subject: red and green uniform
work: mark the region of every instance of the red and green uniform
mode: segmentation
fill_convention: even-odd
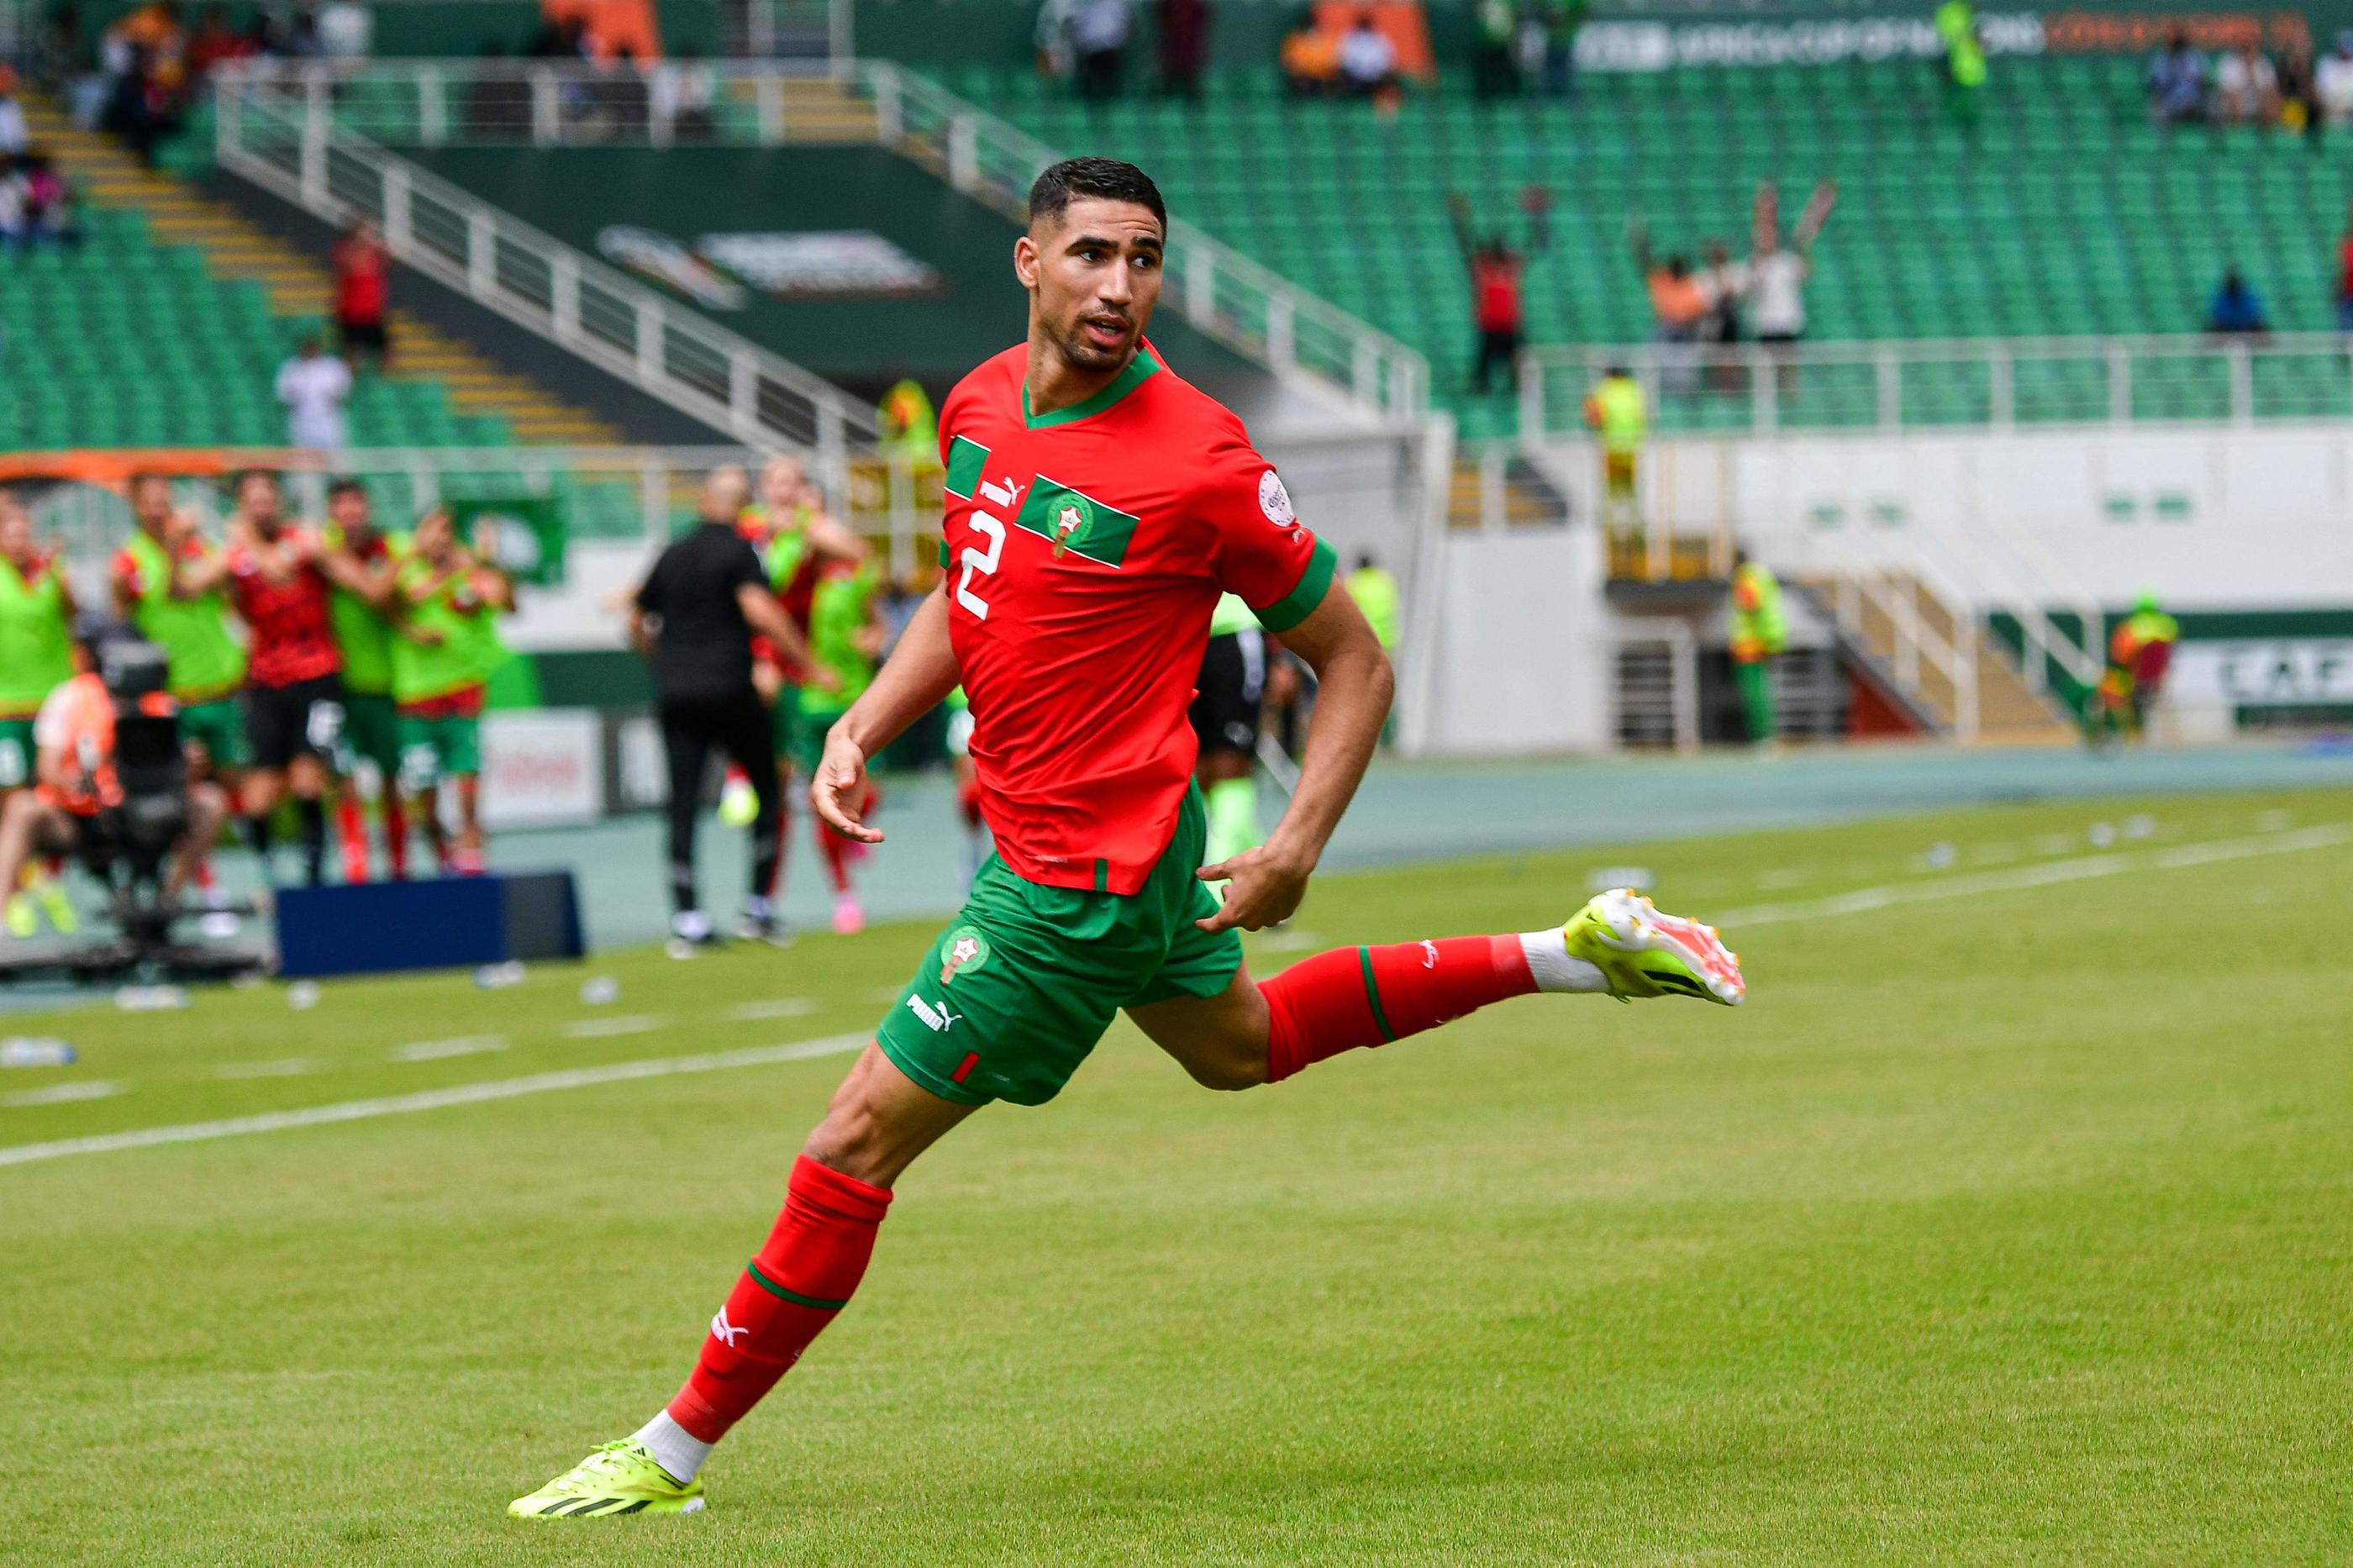
[[[342,657],[348,738],[353,753],[375,763],[387,780],[396,775],[399,763],[399,745],[395,702],[392,695],[394,626],[386,616],[344,587],[330,586],[329,615],[333,638]],[[371,573],[407,554],[407,537],[371,531],[365,543],[354,544],[345,539],[339,526],[330,523],[323,537],[329,550],[347,550]]]
[[[0,558],[0,790],[15,789],[33,782],[37,752],[33,723],[49,692],[72,678],[71,633],[68,622],[63,580],[54,562],[36,562],[27,571]]]
[[[496,633],[494,608],[475,589],[467,572],[447,575],[421,598],[411,600],[406,620],[415,629],[440,634],[431,647],[397,635],[391,645],[394,697],[397,706],[402,783],[412,793],[429,788],[442,777],[478,774],[480,769],[479,722],[487,681],[509,655]],[[423,558],[412,556],[402,565],[397,581],[405,596],[435,579],[436,569]]]
[[[183,736],[201,743],[216,766],[240,766],[248,757],[242,721],[234,698],[246,675],[246,654],[229,632],[227,592],[218,588],[194,599],[174,599],[170,592],[174,566],[165,546],[142,530],[134,531],[114,559],[111,571],[134,606],[132,619],[143,637],[166,650],[171,690],[180,705],[179,722]],[[192,534],[180,546],[181,560],[201,563],[210,552]]]
[[[808,546],[806,526],[811,509],[797,506],[780,517],[761,505],[747,506],[738,521],[738,532],[752,542],[767,574],[770,585],[786,612],[806,637],[808,633],[818,572],[818,555]],[[769,637],[755,634],[752,645],[754,659],[777,665],[786,678],[776,699],[773,719],[775,753],[781,759],[798,755],[800,739],[808,727],[802,721],[800,681],[806,672],[785,660]]]
[[[965,1102],[1042,1102],[1057,1092],[1122,1006],[1221,993],[1241,963],[1239,937],[1194,927],[1216,904],[1195,877],[1206,834],[1187,712],[1219,594],[1236,592],[1271,631],[1289,630],[1316,608],[1333,584],[1334,554],[1295,519],[1281,482],[1231,413],[1166,369],[1148,344],[1115,381],[1084,404],[1031,418],[1022,382],[1028,353],[1018,346],[983,363],[947,399],[942,423],[947,497],[942,544],[951,637],[975,721],[969,747],[996,851],[878,1033],[882,1048],[904,1072],[934,1093]]]
[[[799,689],[791,756],[806,773],[813,777],[829,729],[871,683],[875,666],[860,644],[860,637],[872,621],[872,601],[881,583],[880,570],[871,563],[832,562],[823,569],[812,595],[807,633],[813,661],[836,678],[839,689],[831,692],[811,683]]]

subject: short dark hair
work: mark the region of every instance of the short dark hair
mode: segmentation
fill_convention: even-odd
[[[366,486],[358,479],[346,476],[334,480],[328,488],[327,498],[331,502],[344,494],[355,492],[366,496]]]
[[[233,497],[240,492],[248,481],[256,479],[267,479],[275,487],[280,487],[281,483],[279,471],[262,467],[249,467],[237,470],[232,476],[228,493]]]
[[[1073,199],[1089,198],[1129,202],[1149,209],[1166,234],[1167,220],[1164,199],[1152,179],[1134,164],[1102,157],[1080,157],[1059,162],[1041,172],[1030,188],[1028,204],[1029,221],[1033,225],[1042,218],[1060,218]]]

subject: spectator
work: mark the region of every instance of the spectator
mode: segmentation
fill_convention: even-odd
[[[2207,331],[2219,335],[2238,336],[2262,336],[2271,330],[2259,295],[2251,288],[2236,267],[2227,269],[2209,305]]]
[[[1303,10],[1293,29],[1285,35],[1281,47],[1281,64],[1288,92],[1294,97],[1323,97],[1332,95],[1337,89],[1340,71],[1338,39],[1318,26],[1312,9]]]
[[[2332,52],[2319,63],[2316,75],[2316,101],[2324,123],[2353,123],[2353,29],[2338,33]]]
[[[1603,463],[1603,493],[1599,515],[1614,558],[1619,549],[1641,549],[1644,534],[1638,490],[1638,462],[1647,437],[1649,411],[1645,395],[1628,367],[1612,364],[1587,395],[1582,411],[1586,424],[1599,437]]]
[[[655,67],[649,87],[649,103],[656,123],[668,123],[673,140],[709,141],[717,135],[713,110],[717,87],[712,71],[696,45],[683,45],[675,50],[671,58]]]
[[[24,153],[29,144],[29,134],[22,107],[15,99],[18,82],[16,71],[5,64],[0,64],[0,156]]]
[[[29,193],[27,181],[18,169],[16,158],[11,153],[0,153],[0,248],[15,249],[24,247],[30,240]]]
[[[314,28],[319,52],[331,59],[348,60],[364,59],[372,53],[373,17],[368,6],[348,0],[332,0],[317,9]]]
[[[1520,71],[1515,57],[1517,22],[1512,0],[1475,0],[1472,11],[1474,36],[1472,68],[1474,95],[1482,100],[1517,95],[1521,88]]]
[[[1528,262],[1544,252],[1549,238],[1545,218],[1549,195],[1541,187],[1529,187],[1521,202],[1529,217],[1530,239],[1525,254],[1513,250],[1500,233],[1474,241],[1468,226],[1470,202],[1458,193],[1449,197],[1449,212],[1455,237],[1471,277],[1478,345],[1471,384],[1473,393],[1487,393],[1493,370],[1503,369],[1506,392],[1514,387],[1525,326],[1524,279]]]
[[[1576,94],[1576,39],[1585,16],[1588,0],[1556,0],[1545,10],[1543,21],[1544,37],[1542,61],[1543,90],[1548,97],[1571,100]]]
[[[1651,248],[1646,226],[1639,218],[1631,225],[1630,238],[1637,265],[1643,274],[1654,317],[1654,337],[1663,346],[1659,357],[1662,390],[1683,394],[1697,389],[1697,362],[1692,347],[1698,342],[1702,322],[1710,309],[1705,289],[1693,274],[1687,257],[1678,254],[1658,262]]]
[[[314,332],[301,339],[296,356],[285,362],[277,374],[275,390],[277,398],[289,408],[289,442],[295,447],[334,453],[349,444],[342,405],[353,387],[350,370],[342,360],[325,354],[320,339]]]
[[[222,64],[247,57],[252,50],[249,43],[238,36],[230,24],[225,5],[215,4],[206,6],[188,44],[185,61],[191,82],[200,89]]]
[[[75,211],[77,196],[69,184],[56,171],[52,158],[37,148],[28,151],[17,163],[25,185],[26,210],[29,237],[33,242],[53,242],[69,248],[79,246],[81,236]]]
[[[481,47],[482,66],[467,88],[463,109],[464,121],[471,134],[493,139],[528,136],[533,117],[530,84],[509,69],[501,46],[491,41]]]
[[[1200,78],[1205,62],[1211,16],[1207,0],[1158,0],[1158,38],[1161,92],[1169,95],[1198,100],[1200,91]]]
[[[1784,247],[1779,234],[1778,189],[1770,181],[1759,184],[1753,210],[1752,253],[1746,267],[1756,340],[1781,358],[1784,389],[1792,387],[1794,368],[1785,352],[1803,335],[1807,321],[1803,292],[1810,273],[1810,251],[1836,201],[1836,186],[1828,181],[1818,184]]]
[[[175,97],[168,82],[157,74],[155,52],[144,47],[133,48],[128,67],[116,78],[113,93],[103,122],[144,165],[153,167],[155,145],[179,131],[182,123]]]
[[[1977,122],[1978,100],[1988,75],[1988,61],[1972,0],[1944,0],[1935,13],[1934,25],[1944,44],[1947,103],[1957,121],[1972,130]]]
[[[2161,124],[2200,123],[2208,118],[2206,64],[2203,57],[2191,48],[2186,32],[2178,26],[2169,35],[2166,47],[2152,59],[2147,74],[2147,94],[2152,114]]]
[[[1039,77],[1058,82],[1071,79],[1075,70],[1071,35],[1078,0],[1043,0],[1039,12],[1035,36],[1036,68]]]
[[[1124,54],[1133,25],[1128,0],[1080,0],[1071,17],[1071,33],[1076,61],[1079,97],[1094,102],[1118,98],[1123,89]]]
[[[2279,117],[2279,87],[2274,65],[2250,42],[2222,57],[2216,75],[2216,118],[2224,123],[2274,124]]]
[[[1697,278],[1708,306],[1698,324],[1697,339],[1708,359],[1707,383],[1715,390],[1730,392],[1741,389],[1741,366],[1731,356],[1731,351],[1744,337],[1744,310],[1751,288],[1751,273],[1746,264],[1733,260],[1722,240],[1710,239],[1703,248],[1704,264]]]
[[[2283,47],[2274,62],[2278,87],[2280,128],[2292,135],[2314,136],[2317,129],[2317,110],[2313,63],[2308,45],[2298,39]]]
[[[2353,332],[2353,215],[2348,215],[2348,223],[2337,242],[2338,279],[2337,292],[2337,323],[2340,332]]]
[[[388,334],[389,278],[392,258],[381,235],[373,224],[364,219],[355,221],[331,256],[335,274],[339,347],[344,360],[355,370],[361,352],[372,353],[380,370],[388,366],[391,348]]]
[[[1350,94],[1377,98],[1396,90],[1396,53],[1393,44],[1377,27],[1370,12],[1362,13],[1340,44],[1338,60],[1343,84]]]

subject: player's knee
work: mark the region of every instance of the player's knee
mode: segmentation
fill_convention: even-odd
[[[815,1163],[858,1180],[879,1184],[888,1180],[889,1144],[883,1137],[878,1120],[863,1106],[836,1104],[806,1141],[802,1152]]]
[[[1222,1091],[1237,1091],[1262,1085],[1267,1079],[1268,1064],[1263,1051],[1252,1052],[1237,1048],[1192,1058],[1184,1065],[1196,1082],[1208,1089]]]

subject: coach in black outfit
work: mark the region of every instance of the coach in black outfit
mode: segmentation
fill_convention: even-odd
[[[773,593],[757,553],[734,526],[749,495],[744,470],[731,467],[713,470],[702,489],[698,523],[668,545],[635,597],[631,638],[652,663],[668,768],[668,842],[674,910],[672,952],[681,955],[715,940],[712,921],[699,908],[694,866],[694,836],[706,768],[714,749],[744,771],[755,792],[758,811],[750,827],[753,868],[738,934],[752,940],[776,940],[783,928],[771,905],[779,863],[780,786],[770,712],[754,686],[751,640],[754,630],[771,639],[788,661],[807,665],[806,640]]]

